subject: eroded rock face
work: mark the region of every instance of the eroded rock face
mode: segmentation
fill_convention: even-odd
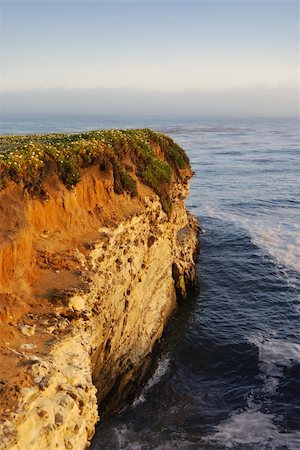
[[[178,267],[179,277],[186,274],[194,280],[194,254],[197,243],[194,224],[186,212],[183,203],[177,205],[176,211],[169,221],[162,211],[160,203],[157,199],[147,199],[145,212],[122,224],[110,234],[105,230],[109,237],[105,243],[99,243],[90,255],[89,265],[95,273],[92,290],[87,296],[82,311],[88,311],[89,318],[88,323],[96,332],[92,333],[93,339],[91,344],[93,349],[92,356],[94,381],[97,388],[101,413],[103,399],[105,407],[113,408],[126,393],[135,379],[146,357],[152,350],[154,345],[161,336],[166,323],[176,307],[176,293],[172,270],[174,263]],[[184,243],[176,237],[185,227],[190,230]]]
[[[32,226],[29,231],[32,247],[37,251],[27,268],[28,293],[23,316],[8,313],[5,324],[12,333],[7,358],[13,358],[13,364],[21,369],[19,385],[17,375],[14,380],[15,400],[9,406],[9,390],[6,399],[6,409],[2,411],[0,449],[85,449],[93,435],[98,416],[98,402],[100,415],[115,408],[127,395],[136,379],[141,375],[144,362],[163,333],[164,327],[177,304],[176,295],[184,298],[189,285],[195,282],[195,269],[194,260],[197,247],[198,222],[185,210],[184,201],[188,191],[187,178],[173,181],[172,192],[173,209],[170,217],[163,211],[159,199],[150,189],[141,187],[142,194],[135,202],[124,195],[122,209],[127,213],[117,215],[112,208],[111,215],[118,218],[109,223],[107,211],[105,223],[96,220],[101,205],[112,201],[113,194],[106,179],[106,189],[96,187],[103,182],[94,172],[90,193],[85,195],[91,208],[91,223],[85,222],[92,238],[79,245],[78,240],[65,238],[65,247],[60,241],[41,249],[41,241],[55,235],[55,227],[47,231],[44,223],[39,224],[38,231]],[[49,204],[57,216],[61,207],[61,197],[56,197],[55,205]],[[76,211],[67,215],[65,205],[61,213],[77,223]],[[47,308],[34,303],[33,299],[47,298]],[[30,274],[31,266],[38,269]],[[33,206],[29,206],[31,216]]]
[[[3,423],[2,428],[1,448],[22,449],[52,449],[56,448],[77,449],[84,449],[94,432],[94,426],[98,419],[96,395],[96,389],[92,382],[92,372],[89,354],[89,344],[84,334],[77,330],[69,330],[67,335],[56,344],[49,355],[42,358],[32,360],[32,373],[34,384],[31,388],[23,388],[19,406],[11,418]]]

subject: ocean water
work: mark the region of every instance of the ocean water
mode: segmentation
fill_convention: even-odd
[[[8,119],[1,122],[1,133],[65,131],[79,131],[86,129],[148,126],[167,133],[183,146],[190,158],[195,174],[191,182],[191,193],[186,205],[201,221],[204,232],[201,236],[201,251],[196,270],[200,281],[200,292],[189,299],[172,319],[163,339],[154,370],[142,391],[138,393],[132,405],[128,405],[119,413],[101,422],[92,443],[91,450],[160,450],[187,449],[220,450],[229,448],[239,450],[300,450],[300,268],[299,245],[300,236],[299,137],[299,124],[296,119],[202,120],[114,118],[51,118]]]

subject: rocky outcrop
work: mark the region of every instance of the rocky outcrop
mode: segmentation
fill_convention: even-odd
[[[48,200],[44,202],[29,197],[20,185],[10,185],[0,193],[2,218],[6,226],[0,249],[1,294],[1,349],[5,367],[1,371],[0,393],[2,400],[0,449],[83,449],[87,447],[100,416],[114,409],[127,397],[136,381],[144,375],[146,361],[162,334],[167,321],[176,308],[177,298],[185,299],[187,289],[195,283],[195,269],[194,262],[197,246],[198,223],[185,209],[184,200],[188,193],[189,167],[173,174],[168,194],[172,204],[171,212],[167,214],[163,209],[161,200],[155,192],[137,179],[138,194],[135,198],[125,193],[119,195],[115,192],[112,170],[104,173],[96,166],[91,166],[82,173],[81,180],[71,192],[55,177],[47,182]]]

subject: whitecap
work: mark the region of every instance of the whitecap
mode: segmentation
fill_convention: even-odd
[[[117,444],[117,449],[122,449],[124,446],[126,441],[126,437],[128,432],[127,426],[125,424],[114,428],[114,433],[116,438]]]
[[[253,244],[265,250],[273,258],[274,262],[282,269],[282,265],[295,271],[300,273],[300,257],[299,253],[300,243],[300,229],[298,212],[291,208],[287,208],[273,207],[272,214],[261,211],[259,215],[252,216],[240,214],[236,211],[223,211],[221,205],[214,205],[206,204],[203,208],[204,212],[210,217],[217,218],[221,220],[226,220],[236,224],[247,231]]]
[[[170,358],[166,356],[159,360],[157,367],[155,371],[151,377],[147,382],[141,394],[134,400],[133,405],[134,407],[143,402],[146,400],[146,395],[149,390],[162,379],[162,378],[167,372],[169,368],[170,362]]]
[[[299,450],[300,446],[300,432],[283,432],[279,430],[275,423],[280,419],[272,414],[267,414],[261,411],[261,404],[255,402],[251,393],[247,399],[247,408],[235,411],[227,420],[222,422],[215,428],[215,432],[204,439],[208,442],[216,441],[229,448],[240,448],[239,445],[254,445],[258,449],[273,450],[285,448],[291,450]],[[280,380],[284,374],[284,368],[290,367],[295,363],[300,363],[300,344],[293,342],[284,341],[272,336],[266,337],[260,335],[247,338],[249,342],[257,346],[259,353],[259,368],[261,373],[261,377],[264,382],[263,392],[271,397],[277,390]]]
[[[259,368],[261,372],[261,377],[264,381],[264,392],[271,395],[276,391],[281,378],[283,377],[283,371],[285,367],[290,367],[295,363],[300,363],[300,344],[298,343],[285,341],[275,338],[268,338],[260,336],[247,338],[249,342],[257,346],[259,351]]]
[[[223,444],[226,448],[242,448],[238,445],[255,445],[256,449],[264,449],[275,450],[284,447],[290,450],[299,450],[300,446],[300,432],[294,432],[288,433],[280,432],[274,422],[275,417],[270,414],[265,414],[258,410],[253,409],[247,410],[240,410],[232,414],[230,418],[217,426],[215,433],[205,438],[206,442],[216,441]]]

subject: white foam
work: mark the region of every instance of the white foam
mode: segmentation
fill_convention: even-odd
[[[216,427],[216,432],[205,439],[209,442],[216,441],[223,443],[228,448],[236,447],[237,444],[260,444],[259,448],[278,449],[285,445],[288,450],[299,450],[300,446],[300,432],[288,433],[280,432],[274,423],[274,416],[270,414],[265,414],[258,410],[252,409],[248,410],[243,410],[235,412],[228,420],[223,422]]]
[[[135,398],[132,404],[133,408],[134,407],[146,401],[146,398],[144,394],[142,393],[137,397]]]
[[[141,450],[141,443],[137,442],[136,438],[138,437],[133,431],[124,424],[117,427],[114,430],[116,441],[114,445],[114,450]],[[104,448],[101,443],[100,448]]]
[[[276,392],[280,379],[283,375],[283,368],[292,366],[293,363],[300,363],[300,344],[297,343],[284,341],[276,338],[268,338],[260,336],[254,336],[247,340],[257,346],[259,351],[259,362],[260,360],[259,368],[261,372],[261,377],[264,381],[264,392],[270,395]]]
[[[193,442],[192,444],[189,440],[177,439],[172,439],[172,440],[168,442],[152,448],[156,450],[190,450],[192,449],[199,450],[199,448],[198,444]],[[200,448],[203,448],[202,445]],[[140,449],[142,448],[141,446]]]
[[[261,405],[255,402],[250,393],[247,400],[247,408],[233,413],[228,420],[224,421],[215,428],[216,432],[205,439],[208,441],[215,441],[222,442],[226,447],[231,448],[239,444],[259,444],[258,448],[272,450],[278,449],[284,447],[290,450],[299,450],[300,446],[300,432],[281,432],[277,427],[275,423],[275,416],[271,414],[265,414],[260,410]],[[300,362],[300,344],[292,342],[283,341],[274,337],[255,336],[249,338],[248,341],[257,346],[259,351],[259,367],[264,384],[263,392],[271,396],[276,392],[285,367],[290,367],[295,363]]]
[[[122,425],[120,426],[115,428],[114,431],[117,441],[118,449],[122,449],[124,447],[126,436],[128,432],[127,426],[126,425]]]
[[[283,265],[300,273],[300,256],[299,252],[300,244],[300,223],[298,213],[292,208],[273,208],[272,213],[267,212],[249,216],[242,215],[237,212],[222,211],[222,207],[208,204],[204,206],[204,210],[208,216],[230,221],[236,223],[241,227],[248,231],[251,239],[255,245],[264,249],[270,254],[279,265]]]
[[[167,372],[169,368],[170,363],[170,359],[169,357],[165,357],[159,361],[158,365],[154,373],[148,382],[145,389],[147,391],[153,386],[158,383],[161,379]]]
[[[133,405],[134,406],[135,406],[145,401],[147,392],[156,384],[160,381],[162,377],[166,374],[169,368],[170,361],[169,357],[163,357],[158,363],[158,365],[155,371],[152,376],[148,381],[145,386],[141,394],[134,400]]]

